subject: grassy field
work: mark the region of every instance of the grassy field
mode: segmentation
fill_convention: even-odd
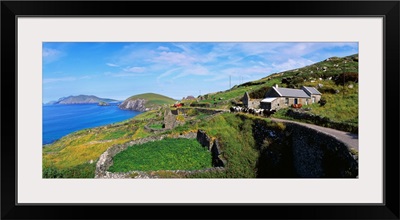
[[[170,170],[197,170],[212,167],[211,160],[211,154],[194,139],[164,139],[164,140],[153,142],[149,142],[144,144],[132,146],[115,156],[113,165],[109,169],[110,172],[127,172],[132,170],[145,171]]]
[[[161,123],[155,123],[157,124],[153,124],[149,125],[149,128],[156,129],[162,129],[163,128],[163,124]]]

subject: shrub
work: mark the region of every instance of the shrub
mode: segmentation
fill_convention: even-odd
[[[265,95],[270,88],[271,87],[263,87],[259,89],[254,91],[250,92],[249,96],[254,99],[261,99],[265,98]]]
[[[327,103],[326,99],[322,98],[321,98],[318,103],[321,105],[319,106],[323,106]]]
[[[187,116],[196,116],[198,114],[197,110],[192,108],[193,109],[189,109],[186,113]]]
[[[358,82],[358,73],[354,72],[348,72],[344,73],[343,75],[343,73],[334,78],[336,85],[338,85],[349,82]],[[344,76],[344,80],[343,78]]]

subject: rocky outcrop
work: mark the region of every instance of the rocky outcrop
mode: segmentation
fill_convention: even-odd
[[[118,108],[125,110],[142,111],[142,112],[152,110],[150,109],[145,107],[146,100],[144,99],[137,99],[129,100],[130,99],[126,100],[118,106],[120,107]]]
[[[110,106],[110,104],[106,102],[101,101],[97,104],[100,106]]]

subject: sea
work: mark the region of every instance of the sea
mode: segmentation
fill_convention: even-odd
[[[119,109],[117,104],[112,103],[110,106],[100,106],[97,104],[65,104],[43,105],[43,145],[49,144],[57,140],[66,135],[79,130],[101,126],[117,122],[120,122],[135,117],[142,112],[136,111],[123,110]]]

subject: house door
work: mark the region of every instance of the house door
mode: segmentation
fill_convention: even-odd
[[[294,104],[298,104],[298,99],[296,97],[294,100]]]

